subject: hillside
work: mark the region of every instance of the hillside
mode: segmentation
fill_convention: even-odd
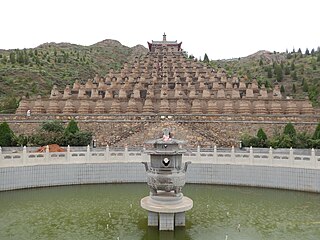
[[[0,50],[0,113],[5,113],[14,112],[20,97],[26,95],[32,97],[38,95],[47,96],[55,83],[60,89],[64,88],[66,84],[71,84],[76,80],[85,81],[89,78],[93,78],[97,74],[104,76],[112,68],[116,70],[120,69],[124,62],[132,60],[135,56],[139,56],[148,52],[144,46],[140,45],[130,48],[122,45],[119,41],[107,39],[90,46],[83,46],[67,43],[45,43],[33,49],[13,50]],[[264,84],[271,89],[276,80],[280,83],[283,92],[287,97],[298,98],[302,98],[309,97],[315,106],[319,107],[320,99],[319,95],[320,89],[320,49],[317,50],[311,50],[311,52],[301,53],[300,49],[296,52],[291,52],[277,53],[265,51],[258,51],[258,52],[243,58],[223,60],[212,60],[207,63],[215,69],[222,68],[231,76],[235,75],[245,78],[248,83],[256,78],[259,84]]]
[[[211,60],[208,64],[215,69],[222,68],[231,76],[236,75],[244,78],[249,82],[256,78],[259,84],[265,84],[266,87],[272,88],[275,81],[279,82],[283,94],[287,97],[298,99],[309,97],[315,107],[320,107],[320,48],[316,52],[313,48],[310,53],[307,49],[306,53],[302,53],[300,49],[296,52],[291,52],[277,53],[265,51],[259,51],[256,53],[243,58],[224,60]]]
[[[85,81],[89,78],[93,78],[97,74],[104,76],[112,68],[116,70],[120,69],[124,62],[132,60],[135,56],[139,56],[147,53],[147,49],[141,45],[130,48],[123,45],[119,42],[114,40],[105,40],[90,46],[83,46],[67,43],[45,43],[33,49],[0,50],[0,112],[4,113],[9,112],[14,112],[14,108],[21,96],[25,95],[30,96],[42,95],[47,96],[55,83],[62,88],[67,84],[71,84],[76,80]]]

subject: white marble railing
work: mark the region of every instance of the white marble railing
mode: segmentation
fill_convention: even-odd
[[[216,147],[210,150],[200,149],[200,146],[196,150],[190,151],[184,154],[183,159],[185,161],[190,161],[194,163],[201,163],[206,164],[210,163],[215,164],[245,165],[266,166],[289,167],[315,169],[320,169],[320,156],[316,156],[314,149],[311,149],[311,155],[301,154],[294,154],[293,149],[288,150],[288,153],[279,153],[270,148],[268,152],[264,153],[257,151],[253,148],[250,148],[249,151],[237,151],[233,148],[221,150],[217,151]],[[132,151],[127,148],[122,149],[110,149],[108,147],[103,151],[94,151],[88,146],[86,151],[77,151],[79,152],[70,151],[70,147],[67,147],[67,152],[49,152],[48,149],[42,153],[28,152],[28,150],[25,146],[21,152],[11,153],[5,153],[0,150],[0,167],[9,167],[35,165],[58,164],[87,163],[98,163],[121,162],[136,162],[149,161],[149,156],[142,151],[136,150]]]

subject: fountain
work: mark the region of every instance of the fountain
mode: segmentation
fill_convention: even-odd
[[[173,139],[169,130],[164,128],[162,138],[146,142],[148,144],[153,144],[154,149],[145,151],[150,154],[150,167],[147,162],[142,162],[145,166],[147,174],[147,183],[150,189],[150,195],[141,199],[141,207],[148,211],[148,226],[159,226],[159,230],[174,230],[174,226],[185,226],[185,212],[189,210],[193,207],[193,201],[189,198],[183,195],[181,191],[183,186],[185,185],[185,175],[188,165],[192,162],[186,162],[183,169],[182,166],[182,154],[186,151],[179,146],[185,142],[183,141]]]

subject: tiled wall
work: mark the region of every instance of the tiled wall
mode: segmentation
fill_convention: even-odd
[[[146,182],[146,174],[143,164],[134,162],[136,163],[116,163],[68,164],[42,165],[15,167],[6,167],[0,168],[0,190],[6,190],[44,186],[67,185],[76,184],[126,182]],[[212,184],[239,185],[289,189],[317,192],[320,192],[320,169],[310,169],[264,166],[236,165],[231,165],[194,163],[189,166],[187,174],[187,182],[191,183]]]

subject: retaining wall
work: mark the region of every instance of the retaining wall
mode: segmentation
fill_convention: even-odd
[[[146,175],[144,167],[140,162],[147,160],[147,155],[137,151],[120,150],[114,151],[108,149],[104,152],[91,152],[89,147],[86,152],[47,153],[41,153],[37,156],[33,153],[27,153],[25,148],[22,153],[0,154],[0,191],[27,188],[48,186],[97,183],[134,182],[146,182]],[[288,150],[290,153],[276,154],[271,150],[266,153],[256,153],[251,149],[247,152],[238,152],[233,149],[218,152],[216,148],[211,152],[202,152],[199,148],[194,152],[185,153],[184,161],[192,160],[192,164],[188,167],[187,178],[187,183],[210,184],[239,185],[287,189],[314,192],[320,192],[320,157],[311,149],[311,155],[293,154],[293,150]]]

